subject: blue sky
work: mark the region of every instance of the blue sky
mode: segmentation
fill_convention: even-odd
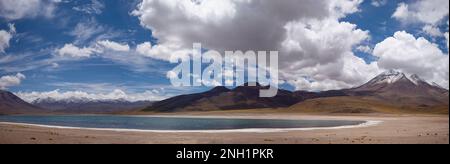
[[[94,58],[85,60],[67,61],[62,61],[57,69],[50,68],[50,64],[36,64],[40,62],[51,59],[53,55],[53,49],[76,40],[76,37],[69,35],[76,25],[80,23],[91,23],[95,26],[102,27],[102,32],[91,35],[79,45],[87,45],[95,40],[98,35],[111,35],[107,32],[115,33],[111,36],[104,36],[119,42],[125,42],[133,46],[137,43],[148,41],[155,42],[155,38],[152,38],[151,31],[141,27],[137,18],[129,14],[135,7],[136,3],[126,0],[120,0],[116,1],[100,1],[105,5],[100,14],[90,14],[77,11],[71,9],[75,6],[90,5],[91,1],[79,1],[60,4],[53,18],[44,18],[40,17],[32,18],[26,18],[22,20],[9,21],[4,19],[1,20],[1,29],[7,29],[7,23],[14,23],[19,35],[13,39],[11,45],[2,57],[10,55],[14,57],[21,58],[12,62],[2,64],[2,70],[1,75],[7,75],[17,72],[21,72],[27,75],[27,79],[19,86],[11,87],[10,90],[15,91],[44,91],[57,89],[66,90],[77,90],[77,88],[53,86],[54,83],[59,83],[63,82],[72,83],[84,83],[88,84],[99,83],[109,83],[113,85],[125,85],[130,84],[130,87],[152,87],[149,85],[159,85],[168,84],[165,75],[158,69],[166,67],[167,69],[171,68],[161,63],[154,62],[148,64],[148,70],[144,71],[136,71],[129,66],[100,58]],[[37,65],[30,68],[25,68],[31,65]]]
[[[72,44],[80,48],[89,47],[101,40],[106,40],[128,45],[132,49],[145,42],[155,45],[159,43],[158,35],[152,36],[152,28],[146,26],[145,22],[132,12],[138,8],[139,0],[88,0],[53,2],[53,0],[42,0],[42,8],[53,6],[50,14],[29,14],[16,17],[4,15],[0,17],[0,30],[11,31],[9,25],[14,25],[15,29],[8,46],[0,56],[0,77],[7,76],[13,76],[20,73],[27,77],[20,80],[20,84],[11,85],[4,88],[13,92],[47,92],[57,90],[61,92],[70,91],[81,91],[89,93],[107,93],[117,89],[130,93],[138,93],[150,90],[160,97],[203,91],[208,89],[207,87],[187,88],[176,88],[171,86],[165,74],[175,66],[159,59],[136,55],[137,51],[127,52],[105,52],[101,55],[91,54],[90,58],[72,58],[58,56],[58,50],[68,44]],[[354,55],[362,59],[369,64],[379,59],[370,52],[364,52],[357,50],[357,46],[367,46],[374,50],[375,45],[394,35],[397,31],[405,31],[417,38],[422,36],[432,43],[437,45],[443,53],[448,54],[447,41],[444,37],[435,37],[422,32],[423,23],[405,23],[392,17],[400,3],[415,3],[412,1],[390,0],[378,7],[374,6],[372,0],[366,0],[358,6],[359,10],[338,18],[338,22],[348,22],[357,26],[356,28],[368,32],[370,39],[366,39],[352,47]],[[448,14],[436,25],[441,32],[448,32]],[[294,90],[296,84],[282,84],[283,88]],[[163,12],[159,16],[162,20],[166,19]]]

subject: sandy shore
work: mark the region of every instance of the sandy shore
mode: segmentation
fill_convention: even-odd
[[[246,143],[251,144],[315,144],[373,144],[384,143],[388,144],[395,143],[406,144],[410,143],[417,144],[449,144],[449,119],[448,115],[383,115],[336,116],[308,115],[283,113],[279,114],[261,113],[255,113],[245,114],[221,114],[220,117],[245,118],[282,119],[324,119],[328,120],[332,119],[343,120],[365,120],[382,121],[382,123],[372,126],[341,129],[328,129],[301,131],[271,132],[263,133],[244,133],[240,132],[220,133],[170,133],[106,131],[79,129],[65,129],[51,128],[28,125],[0,124],[0,144],[7,144],[14,143],[23,144],[27,143],[50,144],[68,143],[69,144],[85,143],[114,144],[142,144],[176,144],[180,143],[191,144],[204,143],[208,144],[212,143],[225,144],[233,143],[236,144]],[[213,114],[200,114],[200,117],[213,117],[217,115]],[[190,115],[199,116],[198,114],[188,114]]]

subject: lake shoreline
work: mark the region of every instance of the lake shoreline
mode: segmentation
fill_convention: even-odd
[[[119,132],[140,132],[163,133],[232,133],[236,132],[245,133],[264,133],[277,132],[300,131],[321,130],[336,129],[359,128],[379,125],[383,121],[371,120],[343,120],[333,119],[327,120],[323,119],[311,120],[304,119],[299,121],[338,121],[355,122],[359,122],[355,125],[354,123],[345,125],[346,124],[331,126],[324,126],[300,127],[282,127],[274,128],[270,127],[252,128],[240,128],[218,129],[207,129],[185,130],[177,130],[173,129],[169,130],[146,129],[126,128],[118,128],[96,127],[71,126],[59,125],[53,125],[42,123],[28,123],[25,121],[3,121],[0,118],[0,124],[15,125],[29,126],[47,128],[61,129],[84,130],[108,131]],[[295,121],[299,119],[283,119],[279,118],[275,119],[265,118],[243,117],[239,117],[207,116],[186,116],[182,115],[178,116],[168,116],[160,115],[162,116],[152,115],[145,116],[133,115],[121,115],[127,117],[162,118],[173,118],[178,119],[182,118],[201,119],[224,119],[235,120],[233,119],[242,120],[255,120],[259,121],[263,120],[272,121]],[[91,116],[106,116],[104,115],[88,115]],[[70,116],[79,116],[77,115],[67,115]],[[116,115],[110,115],[113,116],[118,116]]]
[[[124,144],[181,144],[240,144],[244,143],[253,144],[332,144],[393,143],[445,144],[449,144],[449,120],[448,115],[390,115],[384,114],[332,115],[292,114],[264,113],[232,113],[218,115],[217,113],[205,113],[201,114],[197,113],[170,114],[169,117],[183,116],[204,117],[260,118],[271,119],[303,119],[370,120],[376,120],[384,122],[374,126],[343,129],[322,129],[303,131],[270,132],[264,133],[244,133],[240,132],[220,133],[199,133],[195,132],[185,133],[172,133],[109,131],[81,129],[62,129],[21,125],[15,125],[0,123],[0,143],[36,143],[40,144],[65,143],[71,144],[75,143]]]

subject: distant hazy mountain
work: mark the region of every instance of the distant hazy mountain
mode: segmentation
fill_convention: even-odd
[[[0,90],[0,114],[15,114],[34,113],[39,113],[43,112],[43,110],[39,108],[24,101],[10,92],[6,91]]]
[[[149,101],[144,101],[132,102],[125,100],[121,99],[115,100],[96,100],[85,98],[70,98],[66,99],[58,100],[51,98],[41,98],[43,99],[38,99],[32,102],[33,105],[38,106],[45,109],[49,112],[74,113],[109,113],[124,112],[136,109],[141,109],[148,106],[153,103]]]

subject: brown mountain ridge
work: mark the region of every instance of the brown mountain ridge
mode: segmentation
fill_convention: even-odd
[[[26,102],[12,93],[7,91],[0,90],[0,114],[14,114],[33,113],[40,113],[44,112],[44,110],[40,108],[30,104]]]
[[[229,89],[225,87],[218,87],[206,92],[194,94],[177,96],[155,103],[142,111],[163,112],[200,111],[235,110],[267,108],[278,109],[285,109],[294,111],[315,112],[350,113],[369,113],[373,112],[390,113],[416,112],[425,113],[448,113],[448,90],[438,86],[431,85],[416,75],[412,75],[408,77],[403,73],[396,71],[390,70],[379,75],[363,85],[350,89],[336,90],[319,92],[297,91],[293,92],[285,90],[279,89],[277,96],[270,98],[259,98],[259,90],[265,88],[258,84],[252,87],[247,84],[233,89]]]
[[[403,73],[395,71],[387,71],[374,78],[365,84],[351,89],[335,90],[319,92],[297,91],[293,92],[287,90],[279,89],[276,97],[266,98],[259,97],[259,90],[268,88],[258,84],[255,86],[248,86],[248,84],[231,89],[220,86],[205,92],[178,96],[152,103],[152,105],[141,110],[145,112],[175,112],[198,111],[216,111],[233,110],[256,109],[270,109],[282,111],[334,113],[429,113],[448,114],[449,107],[449,91],[434,84],[429,84],[416,75],[407,76]],[[31,104],[24,101],[12,93],[7,91],[0,90],[0,114],[20,114],[47,113],[52,112],[50,103],[44,109]]]

